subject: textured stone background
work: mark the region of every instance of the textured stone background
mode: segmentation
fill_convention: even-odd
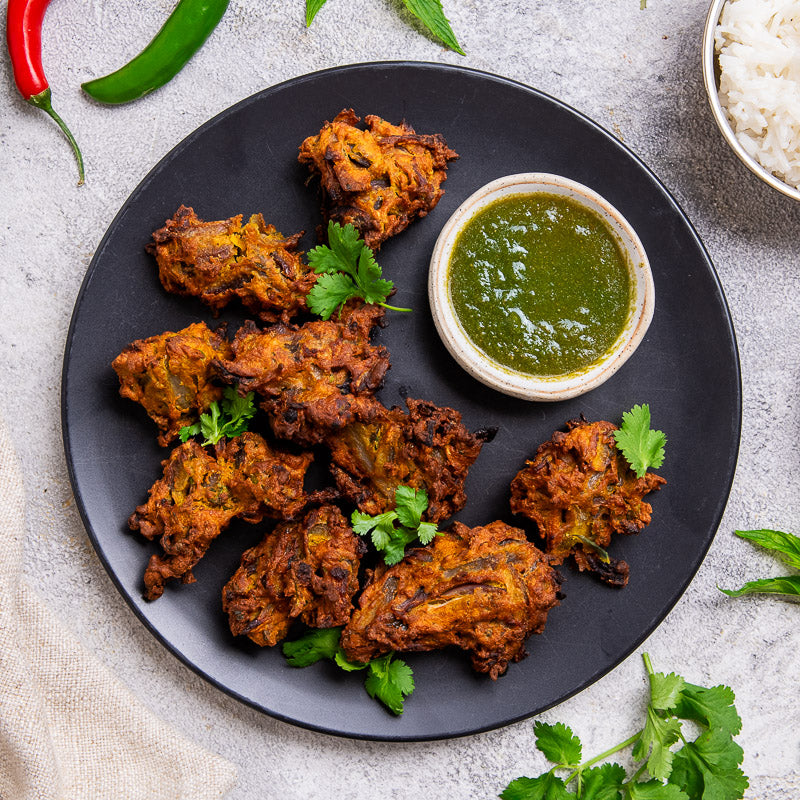
[[[17,97],[5,53],[0,59],[0,237],[3,259],[0,276],[0,412],[10,425],[25,472],[29,504],[26,574],[60,619],[151,708],[185,734],[239,765],[239,783],[229,800],[249,798],[492,798],[517,774],[538,774],[545,764],[533,748],[532,721],[474,737],[423,744],[362,743],[307,732],[265,717],[206,684],[165,651],[133,616],[98,562],[75,509],[62,452],[59,399],[61,359],[72,308],[93,252],[120,205],[154,163],[200,124],[233,103],[267,86],[320,68],[374,60],[408,59],[463,64],[519,80],[560,98],[612,131],[649,165],[682,205],[708,248],[728,297],[739,340],[744,386],[744,420],[739,465],[726,515],[710,552],[684,597],[645,645],[658,669],[678,671],[697,683],[726,682],[736,689],[751,799],[800,798],[800,694],[797,690],[800,607],[768,599],[727,600],[714,587],[786,571],[772,559],[733,537],[734,528],[775,527],[800,532],[800,503],[797,499],[800,355],[798,329],[800,205],[767,188],[738,163],[715,128],[703,91],[699,46],[707,4],[698,0],[652,0],[644,11],[636,0],[444,0],[446,10],[468,56],[462,59],[426,38],[398,0],[331,0],[306,31],[303,0],[232,0],[228,13],[200,53],[170,85],[139,102],[119,108],[102,108],[81,97],[79,82],[115,69],[149,41],[173,6],[172,0],[62,0],[51,6],[45,25],[45,63],[57,106],[83,145],[88,183],[76,189],[73,157],[53,124]],[[597,752],[628,735],[641,714],[645,682],[638,652],[596,684],[542,717],[567,722],[582,736],[587,751]]]

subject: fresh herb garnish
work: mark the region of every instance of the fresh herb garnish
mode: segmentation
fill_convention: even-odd
[[[639,479],[644,477],[649,467],[657,468],[662,465],[665,457],[664,448],[667,439],[663,432],[650,429],[651,418],[649,404],[634,405],[630,412],[622,412],[623,424],[614,434],[617,445]]]
[[[395,510],[372,516],[356,510],[351,514],[351,521],[354,532],[360,535],[370,534],[375,549],[383,553],[384,562],[388,565],[398,563],[404,557],[406,545],[417,539],[424,545],[429,544],[438,532],[435,524],[422,521],[421,517],[428,506],[428,496],[424,489],[416,490],[411,487],[402,485],[397,487],[395,494]]]
[[[777,554],[778,558],[790,567],[796,570],[800,570],[800,538],[792,534],[766,529],[759,530],[735,531],[737,535]],[[732,597],[737,597],[750,594],[777,594],[792,597],[800,597],[800,576],[782,576],[746,582],[739,590],[719,590]]]
[[[233,438],[246,431],[250,420],[255,414],[257,410],[254,401],[254,393],[250,392],[243,397],[239,395],[236,389],[231,386],[226,386],[223,391],[221,406],[216,402],[212,402],[209,408],[209,412],[201,414],[198,422],[182,428],[179,433],[180,440],[185,443],[190,436],[202,435],[205,439],[200,443],[204,446],[216,444],[222,437]]]
[[[416,18],[420,20],[433,36],[440,40],[446,47],[464,56],[464,51],[460,46],[444,13],[441,0],[403,0],[406,7]],[[306,0],[306,25],[310,26],[317,13],[325,4],[326,0]]]
[[[728,686],[706,688],[690,684],[676,674],[654,673],[648,654],[642,654],[650,684],[650,695],[644,727],[634,735],[596,757],[583,762],[581,740],[566,726],[560,723],[553,725],[537,722],[534,727],[536,746],[555,767],[536,778],[522,777],[512,781],[500,795],[503,800],[569,800],[578,797],[587,800],[734,800],[741,800],[749,782],[740,768],[744,752],[732,739],[741,730],[741,721],[734,706],[734,694]],[[615,763],[598,764],[631,745],[633,760],[641,762],[630,777],[623,766]],[[687,740],[682,724],[683,719],[691,721],[701,731],[695,740]],[[560,771],[568,772],[564,778],[555,775]],[[678,750],[671,749],[679,742],[683,744]]]
[[[393,713],[397,715],[403,714],[403,702],[414,690],[413,674],[411,668],[403,661],[394,657],[392,652],[364,664],[348,660],[340,644],[341,627],[322,629],[313,629],[297,640],[284,642],[282,649],[289,664],[294,667],[305,667],[324,659],[332,660],[344,671],[356,671],[367,670],[364,685],[366,690],[371,697],[380,701]]]
[[[394,288],[393,282],[381,277],[381,269],[375,260],[373,252],[359,237],[353,225],[348,223],[343,227],[332,221],[328,224],[328,244],[315,247],[308,254],[308,261],[319,277],[307,296],[307,302],[310,310],[327,320],[351,298],[358,297],[370,304],[377,304],[391,310],[408,311],[412,309],[393,307],[384,302]]]

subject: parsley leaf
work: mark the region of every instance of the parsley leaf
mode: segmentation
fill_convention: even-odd
[[[211,403],[208,412],[200,415],[199,422],[189,426],[184,426],[179,433],[180,440],[185,443],[191,436],[202,435],[205,439],[200,443],[204,446],[216,444],[224,437],[233,438],[247,430],[250,420],[255,414],[257,410],[254,401],[254,393],[250,392],[244,397],[240,396],[234,386],[226,386],[223,391],[221,406],[216,401]]]
[[[347,658],[340,644],[342,627],[312,629],[298,639],[284,642],[282,646],[282,651],[290,666],[301,668],[309,666],[325,658],[332,661],[345,672],[368,670],[364,685],[370,696],[380,701],[396,715],[402,714],[404,699],[412,693],[414,688],[413,674],[411,669],[404,661],[394,658],[394,654],[390,653],[366,663],[353,662]]]
[[[351,522],[354,532],[361,536],[371,534],[372,542],[378,552],[382,552],[384,561],[388,565],[396,564],[404,558],[406,546],[417,539],[424,545],[429,544],[438,532],[435,524],[420,521],[428,505],[428,496],[424,489],[416,490],[409,486],[399,485],[395,491],[395,509],[375,516],[371,516],[357,510],[352,513]]]
[[[534,732],[536,736],[536,746],[545,756],[549,761],[563,765],[576,765],[580,762],[582,749],[580,740],[569,728],[560,722],[554,725],[538,722],[534,726]]]
[[[381,269],[375,260],[372,250],[363,243],[352,224],[342,226],[330,220],[328,227],[328,245],[317,246],[308,252],[308,263],[319,277],[307,296],[307,303],[310,310],[326,321],[350,299],[358,297],[370,304],[376,304],[388,309],[399,311],[412,311],[386,304],[385,300],[395,287],[391,280],[381,278]]]
[[[666,437],[663,432],[651,430],[650,425],[651,418],[649,404],[634,405],[630,412],[623,412],[623,423],[620,429],[614,432],[615,439],[618,447],[638,477],[642,478],[649,467],[658,468],[664,463],[664,447],[666,443]]]

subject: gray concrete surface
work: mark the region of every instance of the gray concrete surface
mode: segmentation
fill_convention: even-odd
[[[739,339],[744,385],[744,421],[739,464],[727,512],[703,567],[677,606],[645,645],[657,667],[680,672],[697,683],[726,682],[736,690],[751,799],[800,798],[799,607],[769,599],[726,600],[715,588],[782,571],[774,560],[733,537],[734,528],[776,527],[800,533],[800,508],[796,488],[800,462],[800,338],[797,334],[800,305],[800,205],[768,189],[738,163],[714,127],[701,80],[699,43],[706,9],[706,0],[652,0],[644,11],[636,0],[444,0],[444,6],[468,55],[460,58],[425,37],[398,0],[329,0],[310,30],[305,30],[303,0],[232,0],[228,14],[201,52],[169,86],[137,103],[111,110],[85,101],[79,82],[114,69],[154,34],[173,4],[172,0],[93,0],[83,3],[61,1],[50,6],[45,25],[45,62],[58,109],[79,137],[87,162],[88,184],[76,189],[73,158],[55,126],[17,97],[6,56],[0,57],[0,238],[0,413],[9,423],[26,474],[29,509],[26,573],[59,618],[152,709],[185,734],[239,765],[239,783],[230,798],[493,798],[515,775],[540,773],[545,763],[534,749],[531,720],[476,737],[422,744],[363,743],[307,732],[262,716],[208,685],[168,654],[135,619],[101,567],[75,510],[61,444],[59,394],[63,348],[72,308],[91,255],[119,207],[154,163],[201,123],[236,101],[279,81],[329,66],[374,60],[407,59],[463,64],[507,76],[559,97],[613,132],[654,170],[689,215],[710,253],[727,294]],[[586,750],[596,752],[628,735],[642,711],[645,683],[638,653],[596,684],[542,717],[567,722],[583,737]]]

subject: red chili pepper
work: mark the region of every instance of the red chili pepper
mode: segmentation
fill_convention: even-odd
[[[23,98],[34,106],[43,110],[57,123],[66,136],[72,146],[78,163],[79,173],[79,185],[84,183],[84,168],[82,154],[70,130],[51,106],[51,91],[43,70],[41,56],[41,31],[44,14],[51,0],[9,0],[7,14],[7,43],[15,82]]]

